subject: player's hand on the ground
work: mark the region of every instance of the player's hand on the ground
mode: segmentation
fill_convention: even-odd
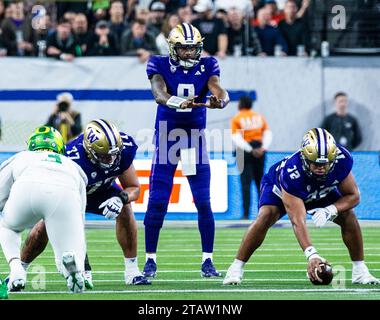
[[[307,272],[309,279],[316,281],[322,282],[323,281],[319,278],[317,273],[322,271],[320,264],[323,263],[327,263],[327,261],[323,258],[317,255],[315,256],[317,257],[309,259],[309,261],[308,265]]]
[[[323,208],[317,208],[307,211],[309,212],[307,213],[312,215],[312,220],[317,227],[321,227],[325,225],[328,222],[326,221],[330,221],[334,220],[337,215],[337,211],[335,206],[334,205],[330,205],[330,206]]]
[[[109,199],[102,203],[99,207],[99,209],[104,208],[103,213],[104,216],[108,219],[116,219],[117,217],[120,213],[122,209],[123,205],[122,200],[118,197],[116,196]]]

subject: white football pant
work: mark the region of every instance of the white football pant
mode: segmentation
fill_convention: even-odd
[[[4,207],[3,214],[3,218],[0,230],[0,240],[5,257],[8,261],[12,258],[20,258],[21,237],[21,233],[24,229],[33,225],[41,219],[45,221],[48,237],[53,248],[56,259],[61,259],[64,252],[74,252],[78,271],[83,271],[86,248],[83,216],[81,211],[82,209],[82,201],[78,190],[72,187],[73,183],[70,177],[67,177],[67,182],[66,187],[62,182],[62,175],[60,178],[60,185],[54,184],[54,176],[52,174],[50,183],[33,181],[26,179],[20,179],[15,181],[13,185],[8,199]],[[62,261],[58,261],[57,266],[59,271],[64,273],[65,278],[68,276],[62,266]]]

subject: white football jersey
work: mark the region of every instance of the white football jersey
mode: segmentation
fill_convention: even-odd
[[[2,211],[7,200],[11,189],[14,182],[18,180],[64,186],[64,187],[76,190],[80,193],[82,201],[82,208],[84,213],[86,202],[86,193],[87,177],[81,168],[72,160],[64,156],[53,152],[45,151],[22,151],[2,163],[0,167],[0,211]]]

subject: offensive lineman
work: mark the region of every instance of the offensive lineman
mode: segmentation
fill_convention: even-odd
[[[317,227],[322,227],[328,221],[332,221],[340,226],[343,240],[349,252],[353,264],[352,275],[352,283],[359,284],[380,284],[380,281],[371,275],[364,261],[363,241],[360,227],[353,210],[360,200],[360,194],[351,170],[353,165],[352,155],[343,147],[336,144],[334,138],[326,129],[315,128],[308,131],[303,138],[301,149],[289,157],[273,165],[262,179],[260,191],[259,212],[257,220],[252,223],[243,239],[235,260],[228,269],[223,284],[240,284],[243,278],[244,266],[254,252],[262,243],[269,228],[288,212],[295,235],[308,261],[308,277],[313,280],[320,281],[315,273],[317,269],[321,271],[320,263],[325,261],[313,246],[306,225],[306,213],[311,214],[313,221]]]
[[[116,219],[116,235],[123,252],[125,265],[124,279],[127,285],[150,285],[150,281],[142,275],[138,268],[137,253],[137,225],[130,202],[137,200],[140,192],[140,187],[138,179],[133,163],[137,148],[133,138],[118,130],[111,122],[99,118],[88,123],[83,133],[67,145],[66,152],[67,156],[78,164],[84,171],[88,179],[86,212],[104,215],[108,219]],[[39,222],[31,231],[25,243],[22,254],[22,259],[26,266],[32,262],[45,248],[48,241],[43,222]],[[85,265],[86,288],[92,288],[91,268],[87,258]],[[123,190],[114,184],[117,177],[122,185]]]
[[[220,70],[216,59],[212,57],[201,57],[203,39],[197,28],[187,23],[182,23],[173,28],[168,36],[169,56],[152,56],[147,65],[147,75],[150,80],[153,94],[158,105],[155,127],[155,144],[156,148],[151,171],[149,201],[144,221],[145,229],[146,263],[143,272],[145,276],[154,277],[157,269],[156,256],[159,234],[166,214],[173,183],[173,177],[180,159],[182,164],[182,174],[187,176],[198,213],[198,223],[203,251],[201,271],[203,277],[217,277],[222,275],[213,266],[213,251],[215,228],[215,224],[210,202],[210,169],[205,140],[204,131],[206,124],[206,108],[221,109],[225,107],[229,101],[228,93],[221,87],[219,82]],[[206,95],[209,90],[212,94],[208,104]]]
[[[3,217],[0,228],[0,243],[10,267],[10,273],[8,287],[9,291],[19,291],[25,288],[27,274],[20,261],[21,231],[43,218],[55,254],[57,267],[67,280],[67,285],[70,291],[78,293],[84,289],[84,279],[82,275],[84,268],[84,261],[86,249],[83,217],[86,204],[86,189],[87,179],[83,171],[71,160],[64,156],[65,148],[62,136],[55,128],[43,126],[36,129],[28,141],[28,151],[20,152],[3,163],[0,168],[0,208],[3,212]]]

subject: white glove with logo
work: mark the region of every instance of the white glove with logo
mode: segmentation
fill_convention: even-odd
[[[334,205],[331,205],[324,208],[316,208],[308,211],[308,214],[312,215],[312,220],[317,227],[321,227],[325,225],[328,221],[332,221],[336,218],[338,214],[337,209]]]
[[[103,213],[104,216],[108,219],[116,219],[117,217],[120,213],[122,209],[123,205],[122,201],[119,196],[115,196],[111,198],[102,203],[99,207],[99,209],[104,208]]]

